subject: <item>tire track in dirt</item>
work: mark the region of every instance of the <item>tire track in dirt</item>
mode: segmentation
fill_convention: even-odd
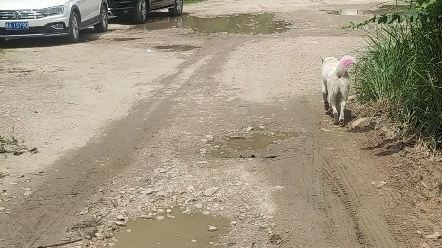
[[[371,160],[366,161],[365,158],[359,157],[355,158],[342,144],[350,145],[351,138],[345,138],[344,135],[339,135],[337,131],[327,133],[330,134],[328,139],[322,139],[323,143],[336,148],[335,153],[331,152],[321,152],[320,161],[323,167],[323,175],[324,179],[332,189],[332,191],[340,198],[353,222],[358,241],[362,247],[416,247],[411,245],[407,237],[408,228],[399,220],[394,217],[389,210],[374,209],[369,204],[382,204],[382,202],[373,198],[369,199],[363,195],[374,195],[369,188],[373,187],[369,184],[361,185],[357,178],[362,178],[369,179],[365,173],[367,169],[359,171],[362,167],[371,168],[375,162]],[[384,221],[390,232],[390,236],[382,223]]]
[[[321,169],[318,163],[314,162],[319,158],[320,154],[316,148],[317,147],[319,146],[320,140],[320,136],[318,135],[314,135],[314,140],[315,140],[313,152],[313,156],[311,158],[311,170],[313,171],[312,176],[312,181],[313,189],[311,193],[310,192],[311,198],[311,199],[317,209],[324,209],[323,204],[324,206],[324,193],[322,185],[322,182],[320,181],[321,177]],[[318,129],[318,122],[315,126],[315,130]],[[307,100],[307,98],[304,98],[304,100]],[[305,106],[308,107],[307,103]]]
[[[425,225],[421,223],[415,221],[414,226],[410,228],[412,229],[410,231],[414,233],[416,233],[416,231],[413,232],[413,229],[414,227],[414,230],[418,230],[422,232],[422,234],[431,234],[434,232],[431,230]],[[441,244],[434,241],[432,240],[428,240],[427,238],[426,242],[430,245],[431,248],[441,248],[442,246]],[[417,243],[415,247],[417,247],[418,244]]]
[[[383,191],[384,197],[388,203],[387,210],[391,215],[386,216],[387,223],[388,223],[393,233],[395,240],[403,246],[401,247],[418,247],[420,244],[413,238],[417,235],[417,231],[421,231],[423,235],[424,234],[432,234],[433,232],[429,229],[427,225],[423,225],[417,220],[411,221],[413,220],[403,218],[400,213],[396,204],[395,203],[394,195],[387,191]],[[436,248],[442,247],[440,244],[427,240],[431,247]],[[389,161],[393,162],[390,158]]]
[[[36,190],[19,206],[11,206],[11,213],[0,217],[1,226],[0,233],[0,238],[6,241],[1,247],[32,247],[39,245],[56,243],[63,237],[65,229],[79,219],[74,214],[81,209],[88,198],[98,190],[100,185],[127,168],[139,147],[147,143],[161,125],[174,103],[173,98],[181,94],[181,90],[187,87],[198,86],[185,84],[199,69],[210,63],[217,63],[228,56],[231,50],[225,50],[226,45],[233,49],[243,43],[242,38],[212,42],[206,49],[202,49],[195,54],[193,58],[179,65],[177,72],[162,79],[163,85],[153,96],[152,100],[140,103],[133,107],[128,116],[109,126],[108,135],[91,142],[79,149],[72,151],[52,165],[60,172],[47,172],[41,186],[35,186]],[[186,70],[187,78],[179,77],[184,70]]]
[[[384,201],[385,212],[389,213],[385,217],[394,238],[399,247],[420,247],[424,242],[431,247],[442,247],[438,240],[434,240],[426,238],[427,235],[434,234],[434,231],[438,229],[429,224],[435,220],[427,220],[428,216],[424,216],[420,215],[421,208],[419,199],[423,197],[425,202],[425,196],[421,195],[426,193],[419,191],[420,182],[413,177],[414,170],[422,170],[422,167],[411,165],[417,162],[411,157],[403,156],[402,152],[385,155],[385,151],[390,152],[390,143],[384,144],[385,138],[381,136],[379,131],[369,131],[356,134],[358,139],[362,141],[361,149],[370,151],[372,163],[382,165],[380,169],[381,173],[386,175],[387,185],[379,189],[379,193],[381,194]],[[427,209],[423,208],[425,214]]]
[[[411,245],[409,241],[405,232],[408,228],[407,226],[403,224],[402,220],[398,219],[397,217],[393,217],[393,216],[389,214],[384,216],[385,219],[387,223],[392,231],[393,237],[396,242],[397,243],[401,245],[401,247],[416,247]]]
[[[391,229],[394,237],[396,241],[402,245],[401,247],[419,247],[420,243],[417,241],[421,238],[417,231],[421,231],[422,235],[426,235],[433,234],[433,231],[428,226],[423,223],[421,223],[419,219],[411,219],[411,217],[407,218],[403,215],[404,212],[397,206],[401,206],[399,202],[401,201],[406,202],[410,201],[402,195],[395,195],[392,191],[388,190],[383,190],[383,196],[387,203],[386,210],[389,214],[385,218]],[[442,247],[440,244],[431,240],[425,240],[431,247],[436,248]],[[387,161],[391,165],[398,163],[391,157],[382,157],[383,161]]]
[[[323,175],[327,183],[331,188],[333,193],[337,195],[341,200],[345,206],[346,210],[348,211],[353,222],[354,226],[355,233],[358,241],[363,247],[373,247],[373,244],[369,240],[363,229],[360,224],[360,218],[353,198],[347,189],[347,186],[341,178],[339,173],[334,173],[332,169],[323,168]],[[323,164],[327,164],[327,167],[332,167],[327,161],[323,160]]]
[[[361,204],[357,196],[356,195],[352,185],[342,169],[342,165],[339,165],[339,159],[329,159],[327,155],[332,152],[329,156],[333,158],[338,154],[333,152],[342,150],[342,146],[338,146],[336,142],[334,142],[334,137],[330,137],[321,132],[321,121],[316,126],[315,133],[315,158],[313,164],[320,169],[323,182],[322,188],[326,185],[330,187],[331,191],[341,200],[353,224],[354,231],[359,244],[363,247],[374,247],[365,231],[364,223],[360,223],[360,218],[358,213],[358,209]],[[330,153],[324,152],[325,147],[333,147]]]
[[[326,137],[320,132],[322,115],[311,112],[312,106],[311,97],[305,95],[297,97],[287,105],[292,106],[289,112],[294,112],[301,118],[295,118],[291,125],[297,127],[303,127],[304,132],[286,144],[291,147],[300,155],[294,161],[293,157],[270,162],[272,170],[268,171],[277,179],[276,183],[284,186],[284,190],[275,197],[280,209],[279,217],[283,223],[282,230],[291,229],[282,247],[316,247],[320,248],[337,247],[359,247],[357,240],[354,236],[354,230],[349,215],[335,195],[330,192],[331,186],[327,186],[323,170],[325,166],[322,159],[324,155],[319,147],[327,146]]]

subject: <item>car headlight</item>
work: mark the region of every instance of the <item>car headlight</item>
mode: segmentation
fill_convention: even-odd
[[[64,14],[65,10],[65,6],[61,5],[62,6],[55,6],[42,9],[41,8],[41,13],[46,16],[59,15]]]

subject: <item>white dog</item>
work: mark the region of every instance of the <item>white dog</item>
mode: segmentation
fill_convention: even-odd
[[[330,105],[333,111],[334,125],[344,125],[344,114],[346,103],[348,99],[349,90],[350,86],[350,81],[347,69],[348,66],[353,63],[356,63],[356,60],[353,56],[346,55],[339,59],[332,57],[321,58],[322,60],[322,91],[324,104],[324,108],[327,114],[329,113]],[[338,114],[338,107],[340,110],[340,114]]]

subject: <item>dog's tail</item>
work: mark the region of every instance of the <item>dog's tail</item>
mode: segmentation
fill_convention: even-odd
[[[335,71],[338,77],[341,77],[346,71],[348,66],[353,63],[356,63],[356,58],[353,57],[349,55],[344,55],[339,61]]]

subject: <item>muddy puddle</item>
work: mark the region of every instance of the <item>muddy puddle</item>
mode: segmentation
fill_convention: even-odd
[[[193,213],[191,214],[183,213],[179,207],[171,209],[170,213],[165,212],[157,214],[154,219],[147,220],[143,219],[139,219],[134,221],[128,221],[126,228],[115,235],[118,241],[115,244],[114,248],[156,248],[160,247],[171,248],[201,248],[208,247],[212,242],[216,242],[221,236],[227,234],[229,225],[228,219],[206,215],[202,213]],[[160,217],[162,220],[155,219]]]
[[[327,12],[328,14],[346,16],[350,16],[371,15],[379,15],[396,12],[397,11],[403,10],[408,8],[408,5],[402,4],[383,4],[385,5],[381,5],[368,9],[350,9],[328,10],[321,10]]]
[[[101,38],[98,36],[92,36],[84,38],[83,42],[88,42],[101,40],[110,41],[121,42],[132,41],[141,39],[142,38],[130,37],[110,38]]]
[[[200,48],[200,47],[189,45],[161,45],[153,47],[160,50],[175,51],[189,51],[195,49]]]
[[[214,157],[223,158],[239,157],[240,158],[274,158],[278,155],[272,154],[259,154],[261,150],[265,149],[270,145],[277,143],[279,141],[299,136],[299,132],[279,132],[277,133],[270,133],[266,134],[256,133],[252,134],[249,136],[230,136],[225,138],[221,141],[213,143],[212,148],[209,154]]]
[[[142,38],[128,37],[125,37],[121,38],[112,38],[108,40],[120,42],[129,41],[138,40]]]
[[[158,30],[172,28],[185,28],[194,30],[195,32],[207,34],[221,33],[242,34],[249,34],[253,35],[260,34],[268,34],[285,32],[290,29],[290,24],[284,21],[276,20],[274,14],[270,13],[264,13],[260,14],[239,14],[223,16],[207,17],[200,17],[185,15],[175,18],[153,18],[147,23],[133,27],[139,30]]]

